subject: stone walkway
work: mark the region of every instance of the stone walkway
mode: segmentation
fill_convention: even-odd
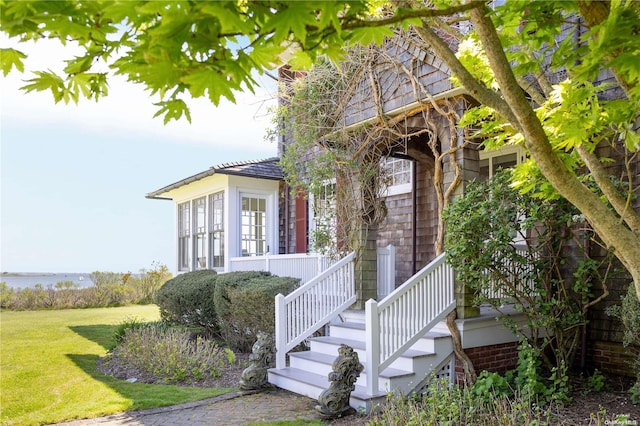
[[[314,408],[318,401],[279,389],[264,392],[244,394],[235,392],[196,402],[161,408],[122,413],[98,418],[61,423],[57,426],[86,426],[90,425],[113,426],[210,426],[214,425],[233,426],[238,426],[253,422],[302,419],[320,419],[319,415]]]

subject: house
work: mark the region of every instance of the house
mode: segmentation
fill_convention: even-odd
[[[351,405],[369,407],[393,389],[407,393],[420,388],[431,373],[457,381],[461,369],[455,358],[450,331],[442,322],[450,311],[456,310],[462,346],[478,370],[503,371],[516,365],[518,338],[495,319],[496,313],[474,305],[464,286],[455,285],[454,274],[439,251],[441,191],[463,196],[466,185],[474,179],[490,178],[497,169],[522,162],[525,154],[517,147],[487,152],[470,142],[455,122],[474,101],[461,89],[452,85],[448,68],[412,36],[393,38],[380,48],[389,60],[374,64],[370,75],[379,83],[373,86],[364,76],[355,90],[342,100],[333,122],[356,133],[376,124],[383,113],[388,133],[380,158],[391,171],[392,180],[384,199],[386,218],[363,231],[359,259],[352,253],[335,262],[324,262],[310,252],[309,234],[322,222],[322,200],[292,194],[275,159],[221,165],[152,192],[146,197],[174,200],[176,211],[175,237],[178,245],[176,256],[179,272],[204,268],[230,271],[244,259],[260,262],[252,266],[263,270],[272,259],[292,263],[311,258],[315,276],[304,278],[305,285],[291,294],[276,298],[277,366],[269,372],[270,383],[315,398],[328,386],[327,376],[340,344],[346,342],[356,350],[366,367],[351,398]],[[594,314],[586,356],[599,369],[619,372],[626,356],[601,308]],[[391,275],[380,276],[380,256],[372,257],[371,253],[391,245],[395,253]],[[329,323],[329,335],[311,338],[311,351],[291,353],[286,353]],[[299,75],[282,67],[279,78],[293,80]],[[280,143],[281,153],[291,141],[289,133]],[[514,311],[511,319],[524,322],[524,317]],[[341,185],[338,180],[327,185]]]
[[[280,189],[283,176],[276,157],[262,160],[227,163],[216,166],[147,194],[147,198],[173,200],[177,209],[175,226],[177,247],[176,259],[177,273],[201,269],[228,270],[230,259],[237,256],[263,256],[278,246],[278,205]]]

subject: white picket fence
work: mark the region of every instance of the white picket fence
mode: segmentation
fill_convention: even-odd
[[[238,257],[230,258],[229,271],[268,271],[275,275],[289,277],[300,278],[303,285],[330,267],[337,260],[325,255],[316,253],[309,254],[291,254]],[[377,249],[377,265],[378,297],[382,298],[392,292],[395,287],[395,249],[393,244]]]

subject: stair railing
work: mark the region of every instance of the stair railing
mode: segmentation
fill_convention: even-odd
[[[454,271],[445,261],[444,252],[379,303],[372,299],[366,302],[365,311],[366,324],[367,392],[371,395],[379,394],[379,374],[426,333],[430,329],[447,315],[456,305],[454,290]]]
[[[276,316],[275,321],[276,347],[276,369],[286,368],[286,353],[296,346],[353,304],[356,300],[354,277],[354,265],[355,253],[353,252],[348,255],[305,284],[286,296],[278,294],[275,299]]]

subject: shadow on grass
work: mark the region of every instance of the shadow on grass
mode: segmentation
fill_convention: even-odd
[[[74,332],[86,339],[97,343],[107,350],[109,350],[113,348],[115,344],[113,336],[115,328],[115,326],[106,324],[97,324],[93,325],[71,326],[69,328]]]
[[[93,354],[67,354],[66,356],[94,380],[104,383],[130,402],[123,401],[123,410],[136,410],[173,405],[199,400],[223,394],[234,389],[218,389],[176,386],[172,385],[156,385],[140,383],[131,383],[108,376],[98,371],[97,367],[98,356]]]

